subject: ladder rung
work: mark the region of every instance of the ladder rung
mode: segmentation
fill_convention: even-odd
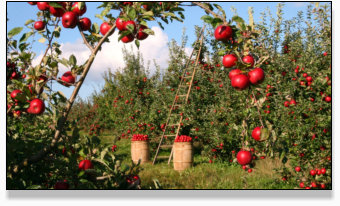
[[[168,137],[175,136],[177,135],[164,135],[164,137]]]
[[[172,145],[161,145],[160,148],[172,148],[174,146]]]
[[[173,105],[173,107],[179,107],[183,105],[176,104],[178,105]]]
[[[181,124],[173,124],[171,125],[167,125],[167,127],[178,126]],[[169,135],[164,135],[167,136]]]
[[[192,76],[184,76],[186,77],[182,77],[185,78],[192,78]]]
[[[177,95],[177,97],[186,97],[188,95]]]
[[[157,159],[168,159],[170,157],[168,156],[157,156]]]

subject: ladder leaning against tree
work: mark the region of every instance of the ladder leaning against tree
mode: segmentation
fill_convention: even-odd
[[[187,104],[198,65],[199,65],[199,59],[202,47],[204,37],[204,33],[205,25],[201,31],[194,45],[194,48],[185,66],[174,100],[171,106],[163,132],[153,160],[154,165],[157,159],[168,159],[168,164],[170,164],[172,158],[173,152],[173,144],[175,139],[179,134],[182,125],[183,115],[173,113],[173,111],[180,107],[184,104]],[[160,149],[168,149],[171,148],[170,156],[159,156]],[[177,127],[176,134],[166,134],[169,129],[176,126]],[[173,137],[172,144],[165,144],[164,142],[165,138],[167,140],[168,137]],[[196,50],[196,58],[194,66],[190,65],[191,60],[195,52]],[[177,122],[170,124],[172,118],[176,118]],[[199,48],[196,47],[199,42]],[[184,99],[185,97],[185,101],[179,101]],[[194,69],[191,71],[190,73],[190,69]]]

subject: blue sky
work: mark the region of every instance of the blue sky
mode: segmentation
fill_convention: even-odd
[[[195,39],[194,30],[195,25],[202,25],[201,16],[205,15],[205,13],[202,9],[195,7],[185,7],[185,13],[186,18],[184,22],[175,22],[165,26],[165,30],[163,31],[155,32],[160,35],[155,38],[151,36],[146,40],[156,45],[158,40],[161,46],[148,48],[141,41],[141,51],[149,52],[146,55],[148,60],[153,58],[151,49],[157,47],[161,51],[157,51],[158,55],[166,50],[166,41],[174,39],[180,43],[183,28],[185,27],[189,42],[188,43],[188,47]],[[276,11],[276,7],[279,2],[218,2],[226,12],[229,20],[233,15],[230,9],[232,7],[236,8],[238,15],[245,19],[247,22],[248,16],[248,7],[254,7],[254,18],[255,22],[260,22],[260,13],[263,12],[268,6],[275,18]],[[7,17],[9,20],[7,23],[7,27],[8,31],[17,26],[23,26],[28,19],[37,19],[36,14],[37,10],[36,6],[32,6],[25,2],[7,2]],[[122,62],[116,64],[112,62],[109,64],[101,64],[102,68],[95,68],[94,70],[86,80],[79,94],[83,98],[87,98],[93,91],[93,90],[103,84],[100,74],[108,68],[115,69],[122,66]],[[64,29],[58,42],[65,45],[65,50],[68,50],[70,55],[73,51],[76,56],[79,55],[83,55],[78,58],[86,59],[87,54],[84,47],[77,47],[74,45],[81,45],[81,37],[77,30]],[[295,16],[298,11],[304,11],[309,3],[307,2],[285,2],[284,11],[284,19],[289,19]],[[95,18],[95,14],[101,13],[101,9],[95,9],[101,4],[98,2],[87,2],[87,11],[84,16],[90,18],[92,22],[97,22],[99,25],[103,22],[99,19]],[[38,57],[47,46],[38,42],[34,45],[33,49],[37,54]],[[61,91],[68,97],[71,93],[73,88],[66,89],[65,87],[55,84],[54,84],[53,88]],[[153,55],[157,62],[159,59],[161,67],[166,67],[166,55],[162,56]],[[150,23],[150,27],[157,27],[157,23]],[[109,58],[107,54],[103,54],[101,58]],[[118,55],[115,50],[112,55]],[[151,38],[154,38],[154,39],[153,43]],[[113,43],[117,44],[115,40]],[[107,51],[114,51],[112,49]]]

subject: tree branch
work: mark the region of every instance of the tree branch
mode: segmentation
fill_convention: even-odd
[[[46,56],[48,51],[51,47],[51,43],[54,37],[54,34],[56,33],[52,32],[52,35],[50,39],[47,40],[49,41],[48,46],[44,53],[44,54],[41,59],[40,63],[37,65],[41,65],[45,56]],[[58,26],[60,19],[58,19],[56,23],[55,28]]]
[[[198,2],[191,2],[194,4],[200,7],[206,11],[207,12],[211,14],[216,18],[218,18],[222,20],[224,24],[224,25],[228,25],[228,22],[221,16],[211,10],[209,10],[211,9],[202,3]]]
[[[85,36],[82,30],[81,29],[80,25],[78,23],[78,29],[82,37],[85,44],[91,51],[92,53],[94,49],[91,45],[90,45]]]

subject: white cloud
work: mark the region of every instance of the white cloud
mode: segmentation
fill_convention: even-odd
[[[101,51],[99,51],[93,63],[86,82],[95,82],[101,80],[103,72],[108,70],[110,68],[115,71],[120,68],[124,67],[124,59],[122,50],[125,46],[129,51],[133,50],[135,53],[138,51],[134,43],[124,44],[122,42],[118,42],[118,34],[116,31],[110,38],[109,36],[110,43],[105,43],[102,47]],[[168,62],[168,38],[167,34],[162,31],[159,27],[152,27],[152,29],[155,33],[155,35],[149,37],[145,40],[141,41],[140,47],[140,51],[143,57],[145,63],[151,60],[151,70],[153,66],[152,62],[154,60],[163,68],[167,67]],[[82,64],[90,57],[90,52],[81,39],[79,39],[74,42],[69,42],[61,44],[62,57],[68,59],[70,55],[74,54],[77,59],[78,64]],[[42,53],[33,61],[33,65],[36,65],[40,60],[43,54]],[[60,66],[59,70],[62,75],[67,69],[61,65]]]

